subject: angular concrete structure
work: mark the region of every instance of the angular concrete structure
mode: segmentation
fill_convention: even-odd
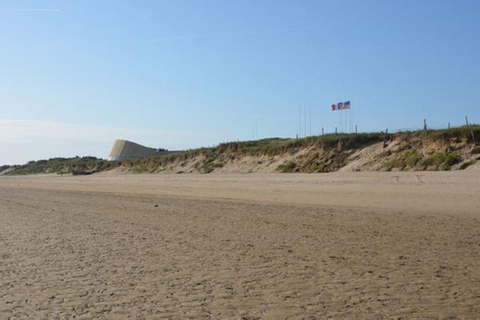
[[[149,148],[133,142],[125,140],[117,139],[114,144],[110,153],[109,157],[113,160],[135,159],[163,155],[169,152],[162,152],[152,148]]]

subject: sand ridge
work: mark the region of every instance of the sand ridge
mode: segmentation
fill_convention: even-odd
[[[86,177],[33,176],[27,177],[0,177],[0,318],[50,319],[54,318],[119,319],[129,317],[147,319],[213,319],[432,318],[451,317],[478,319],[480,312],[480,269],[477,262],[480,254],[478,176],[455,173],[423,173],[296,175],[153,175],[105,174]]]

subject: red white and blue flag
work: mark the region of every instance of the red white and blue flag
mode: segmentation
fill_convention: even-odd
[[[341,110],[346,109],[350,109],[350,101],[346,101],[348,102],[344,102],[342,105],[342,106]]]
[[[332,111],[348,109],[350,109],[350,101],[345,101],[347,102],[340,102],[336,104],[332,104],[331,109],[332,107]]]

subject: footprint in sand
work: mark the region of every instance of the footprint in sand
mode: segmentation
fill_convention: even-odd
[[[418,184],[423,184],[425,183],[422,178],[418,175],[415,176],[415,180],[416,180]]]

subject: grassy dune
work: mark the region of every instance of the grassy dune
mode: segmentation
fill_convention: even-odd
[[[154,173],[166,171],[181,173],[197,172],[202,173],[210,173],[215,171],[244,172],[266,171],[275,172],[328,172],[337,171],[348,166],[356,171],[427,170],[462,170],[477,163],[480,157],[480,125],[472,125],[449,129],[391,133],[370,133],[314,136],[297,139],[274,138],[249,141],[222,143],[212,148],[201,148],[164,156],[118,161],[109,161],[92,157],[54,158],[47,160],[32,161],[24,165],[6,166],[0,167],[0,172],[6,175],[17,175],[47,173],[70,174],[76,175],[89,174],[114,169],[141,173],[146,172]]]

